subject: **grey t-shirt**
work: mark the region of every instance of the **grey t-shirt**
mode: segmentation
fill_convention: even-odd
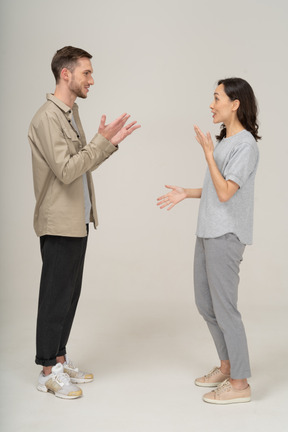
[[[236,183],[240,187],[228,202],[220,202],[213,184],[209,169],[207,169],[201,197],[196,235],[202,238],[215,238],[223,235],[227,233],[234,233],[243,244],[252,244],[253,236],[254,185],[255,178],[259,157],[259,153],[257,144],[252,134],[245,130],[242,131],[230,137],[222,139],[215,147],[214,154],[215,161],[221,173],[226,180],[231,180]]]

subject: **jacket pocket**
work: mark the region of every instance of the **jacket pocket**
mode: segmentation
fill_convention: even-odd
[[[80,149],[80,141],[75,132],[71,129],[69,129],[65,127],[62,128],[64,137],[67,143],[68,148],[71,155],[74,155],[78,153]]]

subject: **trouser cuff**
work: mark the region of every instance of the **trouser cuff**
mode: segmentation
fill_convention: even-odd
[[[64,356],[66,355],[66,348],[63,348],[57,353],[56,357],[55,357],[50,359],[42,359],[37,357],[37,354],[35,358],[35,363],[39,365],[45,366],[46,367],[51,366],[55,366],[57,362],[56,358],[57,357]]]
[[[41,365],[47,367],[51,366],[55,366],[57,362],[56,360],[56,356],[54,359],[45,360],[47,359],[39,359],[36,355],[35,359],[35,363],[38,365]]]

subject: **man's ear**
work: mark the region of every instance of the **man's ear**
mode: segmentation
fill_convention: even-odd
[[[61,70],[60,77],[65,81],[69,80],[70,73],[72,73],[66,68],[64,68]]]

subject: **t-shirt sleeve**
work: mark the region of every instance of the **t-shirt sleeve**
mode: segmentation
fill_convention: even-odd
[[[243,186],[256,167],[258,160],[258,153],[254,146],[248,143],[243,143],[234,149],[224,170],[223,176],[227,180],[231,180],[237,184],[238,184],[240,188]]]

